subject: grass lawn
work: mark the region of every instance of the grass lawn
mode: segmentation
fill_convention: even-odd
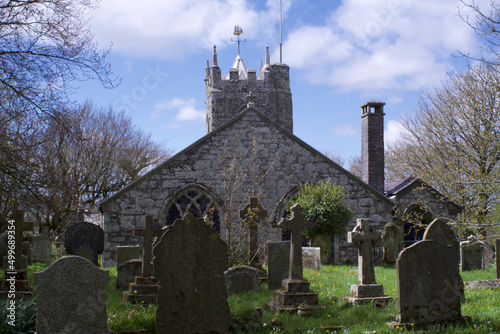
[[[363,305],[355,306],[343,301],[343,297],[349,295],[350,285],[357,282],[356,266],[337,265],[333,266],[322,266],[321,272],[305,269],[304,276],[311,284],[311,289],[319,294],[319,302],[326,308],[315,310],[308,316],[299,316],[294,313],[273,314],[265,305],[273,299],[273,292],[268,291],[266,282],[262,284],[262,291],[258,293],[247,293],[230,296],[228,300],[231,311],[232,320],[238,333],[271,333],[279,331],[272,325],[279,319],[282,325],[280,333],[398,333],[407,331],[400,328],[390,328],[385,323],[394,321],[397,310],[396,271],[395,267],[375,267],[377,283],[383,284],[386,294],[393,297],[394,301],[385,308],[376,308],[372,305]],[[428,329],[427,333],[500,333],[500,289],[479,288],[474,290],[466,289],[466,301],[462,306],[462,314],[471,317],[471,322],[457,328],[433,327]],[[122,292],[115,290],[117,270],[113,267],[107,268],[110,272],[110,280],[106,286],[107,301],[108,327],[116,333],[134,329],[146,329],[148,333],[155,333],[155,318],[156,306],[149,306],[126,304],[122,299]],[[6,306],[5,301],[0,301],[0,333],[34,333],[36,318],[35,314],[36,304],[35,300],[17,304],[20,308],[18,312],[19,325],[17,330],[5,331]],[[495,266],[486,270],[461,272],[464,281],[492,279],[496,278]],[[36,263],[29,267],[29,277],[35,271],[43,270],[46,265]],[[262,317],[257,316],[254,310],[255,306],[262,308]]]

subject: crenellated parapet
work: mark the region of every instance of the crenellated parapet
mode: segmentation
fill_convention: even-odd
[[[207,133],[212,131],[246,109],[248,92],[252,92],[254,99],[254,108],[288,131],[293,133],[293,115],[289,76],[289,67],[284,64],[270,64],[268,47],[266,51],[266,64],[259,69],[259,73],[254,69],[248,69],[239,54],[236,58],[227,75],[222,75],[217,62],[217,54],[214,46],[211,68],[207,62],[205,82],[206,80],[206,103]]]

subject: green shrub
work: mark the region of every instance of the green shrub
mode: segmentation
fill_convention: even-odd
[[[316,184],[307,183],[299,185],[297,194],[286,202],[286,207],[289,212],[291,207],[297,203],[303,208],[303,217],[311,220],[317,224],[312,230],[305,233],[310,237],[316,234],[327,234],[334,235],[345,234],[347,225],[350,220],[353,216],[353,213],[348,206],[344,204],[344,199],[346,198],[346,194],[340,185],[334,184],[329,180],[325,181],[320,181]]]

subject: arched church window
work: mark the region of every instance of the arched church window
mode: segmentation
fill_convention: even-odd
[[[424,207],[420,205],[416,204],[409,207],[405,212],[402,217],[404,224],[404,246],[406,247],[410,246],[414,243],[423,239],[424,232],[427,227],[433,220],[433,215]]]
[[[177,193],[167,206],[166,210],[165,225],[167,226],[173,224],[175,220],[182,217],[188,212],[193,214],[197,218],[209,219],[215,232],[220,233],[220,211],[218,203],[208,192],[201,188],[197,187],[190,187]]]

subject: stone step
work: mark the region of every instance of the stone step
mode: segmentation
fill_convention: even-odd
[[[274,294],[274,300],[278,303],[284,305],[291,305],[306,304],[311,305],[318,304],[318,294],[311,291],[309,292],[289,292],[281,290],[277,290]]]
[[[290,279],[286,279],[282,281],[282,290],[284,290],[290,292],[310,292],[310,282],[304,280]]]
[[[129,289],[128,291],[133,294],[156,294],[158,293],[159,285],[157,284],[141,284],[129,283]]]

